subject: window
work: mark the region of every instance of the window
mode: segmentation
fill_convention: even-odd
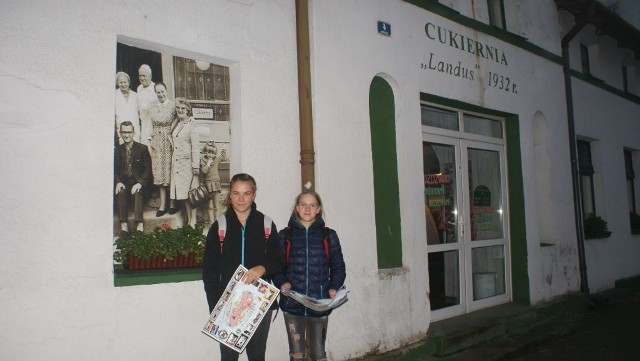
[[[591,214],[595,215],[596,211],[595,205],[594,186],[593,180],[594,170],[592,163],[591,150],[591,146],[590,142],[582,140],[577,140],[578,158],[578,166],[580,182],[580,187],[582,198],[582,202],[583,216],[586,217]]]
[[[581,68],[583,73],[587,75],[591,75],[590,65],[589,52],[589,48],[585,45],[581,44],[580,46],[581,54]]]
[[[459,130],[459,126],[458,113],[454,111],[430,107],[426,106],[421,106],[421,113],[422,125],[429,126],[457,131]]]
[[[629,150],[624,150],[625,168],[627,189],[628,197],[629,211],[632,213],[637,213],[634,181],[635,177],[635,173],[633,167],[633,153]]]
[[[506,30],[504,9],[504,5],[503,0],[487,0],[489,19],[490,25]]]
[[[448,130],[465,132],[498,139],[503,139],[504,134],[503,127],[503,121],[498,119],[493,119],[468,113],[434,107],[426,105],[421,105],[421,121],[423,126],[428,126]]]

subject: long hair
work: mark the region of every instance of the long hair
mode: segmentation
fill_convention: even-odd
[[[255,193],[257,190],[257,185],[255,180],[251,175],[244,173],[238,173],[233,176],[230,181],[229,187],[229,191],[227,195],[227,200],[228,210],[232,210],[231,203],[231,191],[233,187],[233,185],[237,182],[246,182],[250,183],[253,192]]]
[[[320,209],[320,211],[316,218],[319,217],[323,218],[324,214],[324,209],[323,205],[322,200],[319,194],[315,191],[306,189],[301,192],[295,199],[295,203],[294,203],[292,211],[292,214],[298,221],[299,219],[296,209],[301,197],[308,194],[314,197]]]

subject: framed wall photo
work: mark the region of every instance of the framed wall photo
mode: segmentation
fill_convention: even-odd
[[[134,237],[138,241],[152,236],[156,230],[174,230],[189,226],[206,232],[215,219],[226,211],[231,151],[230,122],[230,73],[228,67],[197,59],[193,59],[119,42],[117,48],[115,79],[115,118],[113,122],[114,154],[114,180],[113,235],[115,240]],[[210,201],[200,206],[192,206],[187,199],[188,191],[203,183],[212,197]]]
[[[279,292],[277,288],[261,279],[253,284],[246,284],[240,281],[247,270],[243,265],[239,265],[217,304],[201,330],[205,334],[241,354],[262,320],[265,314],[278,296]]]

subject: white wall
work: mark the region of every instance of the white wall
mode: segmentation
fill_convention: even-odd
[[[607,92],[593,88],[580,81],[573,81],[574,87],[576,118],[576,134],[591,141],[591,150],[595,172],[594,176],[596,199],[596,214],[608,222],[608,230],[612,232],[609,238],[585,240],[589,288],[592,293],[614,287],[614,280],[640,275],[640,265],[637,261],[637,256],[640,252],[640,235],[631,235],[630,231],[624,156],[624,149],[640,150],[640,124],[638,123],[639,105],[623,101]],[[638,175],[638,165],[636,160],[635,168]]]
[[[0,6],[0,116],[3,179],[0,225],[0,320],[0,360],[209,360],[217,358],[218,343],[199,332],[208,315],[202,282],[114,288],[112,269],[113,128],[116,43],[122,37],[137,40],[142,47],[188,57],[223,61],[231,67],[232,95],[233,172],[248,171],[258,180],[257,206],[272,216],[278,225],[285,225],[299,184],[297,85],[293,1],[216,0],[180,2],[172,1],[27,1],[1,1]],[[271,332],[269,361],[286,358],[286,338],[280,315]]]
[[[348,262],[356,266],[349,269],[349,276],[353,297],[350,303],[350,312],[339,311],[331,318],[342,324],[359,324],[357,328],[332,329],[328,338],[332,355],[361,355],[363,343],[382,352],[424,336],[429,324],[428,275],[424,211],[419,92],[433,94],[519,115],[520,123],[528,246],[529,276],[533,302],[579,289],[579,278],[574,227],[558,222],[549,231],[557,245],[547,250],[546,256],[562,267],[543,263],[538,232],[534,153],[532,137],[532,118],[541,111],[548,119],[548,139],[554,179],[570,179],[569,161],[562,67],[550,61],[532,56],[528,53],[400,1],[319,1],[313,2],[312,60],[318,191],[333,198],[326,218],[341,231]],[[377,75],[383,76],[394,90],[396,104],[397,144],[403,241],[403,270],[397,274],[379,273],[376,266],[373,183],[368,105],[369,82]],[[426,22],[433,22],[466,36],[494,45],[505,51],[510,63],[505,66],[429,40],[423,31]],[[479,63],[484,74],[489,71],[502,72],[518,83],[518,94],[487,88],[486,77],[472,81],[420,68],[431,52],[444,61],[454,62],[461,61],[463,65]],[[553,212],[556,219],[572,214],[571,183],[558,181],[550,191],[555,200]],[[375,29],[378,20],[391,24],[391,37],[380,36]],[[331,208],[338,210],[351,209],[349,217],[336,217]],[[376,296],[365,301],[359,297],[367,294]]]
[[[207,309],[201,282],[114,288],[112,269],[112,139],[116,43],[124,38],[142,47],[188,57],[220,62],[231,67],[232,114],[232,172],[247,171],[258,180],[257,204],[281,226],[286,223],[300,180],[294,1],[218,0],[179,2],[69,1],[55,2],[11,0],[0,3],[0,115],[3,180],[0,225],[0,324],[0,359],[15,360],[65,359],[118,360],[208,360],[217,357],[218,344],[200,333]],[[429,327],[428,280],[424,217],[419,94],[424,92],[519,116],[531,302],[536,302],[579,289],[562,70],[561,66],[397,0],[311,1],[312,86],[316,156],[316,189],[323,195],[327,223],[339,232],[347,265],[350,301],[331,316],[327,347],[332,360],[342,360],[360,356],[372,350],[384,351],[423,337]],[[370,81],[377,75],[384,77],[394,89],[404,268],[379,273],[377,264],[368,101]],[[595,288],[605,287],[612,278],[639,273],[630,257],[639,250],[624,246],[613,255],[626,264],[607,273],[595,269],[611,265],[611,250],[624,223],[615,221],[616,204],[624,204],[618,196],[606,201],[605,211],[614,235],[607,243],[589,243],[590,276]],[[492,62],[428,39],[423,30],[427,21],[504,50],[509,65]],[[640,149],[631,131],[619,138],[605,126],[593,129],[580,122],[580,134],[603,139],[604,172],[621,174],[619,161],[612,161],[623,145]],[[431,52],[442,61],[480,67],[474,81],[420,68]],[[286,358],[286,338],[281,319],[272,324],[267,360]],[[535,160],[534,119],[545,118],[545,139],[552,160]],[[498,72],[518,83],[518,93],[487,87],[487,72]],[[636,107],[621,107],[614,119],[624,129],[638,130],[629,114],[638,114]],[[536,164],[549,166],[555,182],[541,190],[536,182]],[[605,107],[610,97],[579,88],[575,92],[587,102]],[[555,19],[537,40],[547,51],[556,51],[548,34],[559,33]],[[377,20],[392,24],[391,38],[376,34]],[[542,232],[540,214],[557,221]],[[537,203],[538,194],[548,194],[550,201]],[[555,240],[555,246],[540,248],[544,240]]]

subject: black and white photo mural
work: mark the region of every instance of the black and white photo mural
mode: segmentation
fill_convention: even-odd
[[[147,237],[162,230],[175,230],[188,227],[206,232],[217,216],[225,212],[229,180],[230,134],[230,89],[229,68],[209,62],[167,54],[118,43],[115,74],[114,163],[114,205],[113,210],[114,240],[127,239]],[[198,187],[209,200],[198,203],[189,200],[189,192]]]

